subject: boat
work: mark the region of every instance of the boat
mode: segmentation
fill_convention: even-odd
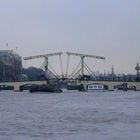
[[[45,85],[35,85],[31,87],[29,91],[30,91],[30,93],[38,92],[42,92],[55,93],[60,93],[63,91],[59,88],[58,88],[55,86],[48,84],[49,85],[43,84]]]
[[[93,83],[95,84],[88,84],[86,88],[87,91],[104,91],[108,89],[108,86],[107,86],[103,84],[97,83]]]
[[[121,90],[125,91],[130,90],[136,90],[136,86],[130,84],[124,83],[119,85],[114,86],[114,90]]]

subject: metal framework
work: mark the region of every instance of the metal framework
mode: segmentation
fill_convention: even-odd
[[[44,58],[45,59],[45,65],[44,66],[45,66],[46,79],[47,78],[47,73],[48,73],[48,58],[52,56],[59,55],[61,59],[61,56],[63,54],[63,52],[57,52],[57,53],[49,53],[49,54],[43,54],[43,55],[35,55],[35,56],[29,56],[29,57],[25,57],[23,58],[24,60],[36,59],[36,58]],[[61,64],[61,67],[62,67],[62,64]],[[60,59],[60,61],[62,60]],[[62,71],[62,68],[61,68]],[[60,62],[61,63],[61,62]]]
[[[70,52],[66,52],[67,56],[68,54],[68,58],[69,60],[69,56],[72,55],[81,57],[81,75],[84,76],[84,58],[86,57],[98,59],[103,59],[104,61],[105,57],[101,56],[91,55],[86,54],[74,53]],[[66,74],[67,75],[68,68],[68,64],[67,63]]]

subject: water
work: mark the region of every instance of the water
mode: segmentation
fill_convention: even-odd
[[[88,93],[84,92],[76,92],[74,93],[68,92],[57,94],[30,94],[28,91],[24,92],[2,91],[0,93],[0,140],[64,140],[126,140],[139,140],[140,138],[140,92],[129,91],[127,92],[118,91],[112,92],[92,92]]]

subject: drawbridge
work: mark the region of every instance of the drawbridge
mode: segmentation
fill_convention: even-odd
[[[89,58],[100,59],[105,60],[105,57],[101,56],[92,55],[76,53],[68,52],[66,52],[67,58],[66,72],[64,75],[62,62],[61,55],[64,53],[60,52],[56,52],[58,53],[52,53],[40,55],[38,55],[26,57],[22,58],[25,60],[28,60],[40,58],[44,58],[44,61],[42,65],[45,69],[46,80],[47,79],[51,78],[49,76],[49,72],[50,72],[56,77],[54,78],[61,79],[74,79],[77,74],[80,75],[81,78],[83,78],[85,74],[84,71],[86,70],[90,75],[94,75],[94,73],[91,69],[85,62],[85,58]],[[61,73],[59,74],[57,74],[56,70],[53,68],[49,62],[49,57],[53,57],[54,56],[59,56],[60,64]],[[80,62],[72,72],[71,74],[68,73],[69,69],[69,64],[70,56],[75,56],[80,57]]]

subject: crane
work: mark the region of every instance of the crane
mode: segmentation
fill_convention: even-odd
[[[93,55],[83,54],[78,53],[66,52],[67,56],[68,54],[68,58],[69,60],[69,56],[72,55],[79,56],[81,59],[81,76],[84,76],[84,58],[86,57],[98,59],[103,59],[104,61],[105,57]],[[66,75],[67,76],[68,67],[68,63],[67,62]]]
[[[29,60],[39,58],[44,58],[45,60],[45,70],[46,78],[48,79],[47,75],[48,71],[48,59],[49,57],[59,55],[60,57],[60,62],[61,60],[61,55],[64,53],[60,52],[55,52],[57,53],[53,53],[38,55],[26,57],[22,58],[25,60]],[[61,63],[61,70],[63,76],[62,67],[62,61]]]

